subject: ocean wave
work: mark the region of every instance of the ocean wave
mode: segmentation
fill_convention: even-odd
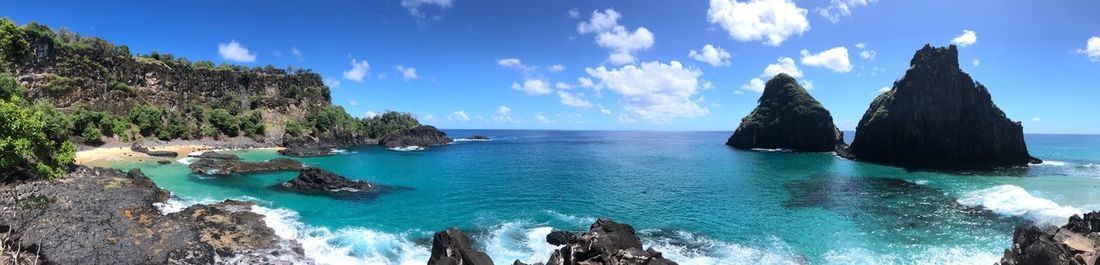
[[[264,222],[274,230],[276,235],[284,239],[296,240],[302,245],[305,256],[317,264],[423,264],[430,256],[430,250],[407,239],[405,235],[385,233],[364,228],[351,228],[332,231],[327,228],[309,226],[299,221],[297,213],[287,209],[256,206],[252,211],[264,215]]]
[[[546,262],[556,247],[546,242],[546,236],[554,229],[547,226],[542,226],[520,221],[511,221],[494,226],[483,236],[475,236],[474,241],[482,244],[485,251],[496,263],[508,263],[517,260],[527,263]]]
[[[753,148],[749,150],[755,151],[766,152],[790,152],[793,150],[782,148]]]
[[[1045,160],[1041,163],[1037,165],[1042,166],[1066,166],[1067,164],[1066,162],[1060,161],[1049,160]]]
[[[802,257],[796,254],[784,243],[777,238],[772,238],[768,247],[753,247],[715,240],[704,236],[684,231],[642,230],[641,237],[644,247],[651,247],[656,250],[662,252],[663,256],[680,264],[688,265],[697,264],[728,264],[732,265],[741,264],[751,265],[768,264],[806,264]]]
[[[457,138],[452,140],[455,142],[485,142],[492,141],[492,139],[479,139],[461,138]]]
[[[586,227],[595,222],[597,218],[591,217],[579,217],[571,215],[563,214],[555,211],[549,210],[545,210],[544,212],[554,218],[569,224],[575,225],[579,227]]]
[[[1002,215],[1024,217],[1043,224],[1064,224],[1069,216],[1083,213],[1080,209],[1068,206],[1063,206],[1045,198],[1035,197],[1022,188],[1014,185],[1000,185],[995,187],[974,191],[966,194],[956,201],[960,204],[970,207],[981,207]]]
[[[411,151],[420,151],[425,150],[425,148],[420,146],[417,146],[413,145],[415,146],[411,146],[395,147],[389,148],[389,150],[406,152]]]
[[[997,263],[1003,254],[996,251],[991,252],[975,249],[959,248],[929,247],[914,254],[902,256],[891,254],[875,253],[869,250],[861,248],[857,248],[840,250],[831,250],[825,253],[824,258],[824,264],[925,264],[950,265],[991,264]]]
[[[189,165],[194,162],[199,160],[198,158],[192,157],[183,157],[185,158],[178,159],[177,162],[184,165]]]

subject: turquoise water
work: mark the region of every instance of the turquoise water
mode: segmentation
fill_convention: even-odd
[[[1072,135],[1027,135],[1027,141],[1032,154],[1048,162],[1030,169],[996,173],[962,174],[919,172],[841,159],[830,153],[759,152],[736,150],[723,146],[729,132],[673,132],[448,130],[450,136],[485,134],[495,139],[488,142],[460,142],[423,151],[401,152],[375,147],[353,148],[334,156],[298,159],[306,164],[385,186],[380,193],[352,198],[301,195],[276,190],[271,186],[294,177],[297,173],[271,173],[214,178],[190,174],[185,165],[178,163],[162,166],[151,162],[114,165],[120,168],[140,167],[158,184],[180,198],[172,206],[231,198],[254,200],[265,206],[258,209],[280,236],[301,240],[308,256],[318,262],[336,264],[422,264],[428,259],[430,233],[452,226],[471,231],[476,242],[499,264],[508,264],[517,259],[527,262],[545,261],[553,247],[543,241],[552,228],[583,232],[596,217],[607,217],[636,226],[647,246],[653,246],[681,264],[991,264],[1010,246],[1012,226],[1026,222],[1057,224],[1073,213],[1100,209],[1100,136]],[[280,156],[269,150],[237,151],[244,159],[259,161]]]

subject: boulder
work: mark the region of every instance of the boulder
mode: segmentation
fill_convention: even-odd
[[[171,161],[169,160],[158,160],[157,163],[161,165],[164,165],[171,164]]]
[[[240,160],[239,156],[232,154],[220,153],[213,151],[207,151],[197,155],[189,155],[190,157],[201,158],[213,159],[230,160]]]
[[[546,236],[546,242],[552,245],[559,246],[571,243],[576,240],[576,235],[570,232],[564,231],[553,231]]]
[[[331,155],[333,149],[325,147],[288,147],[283,149],[278,150],[277,152],[282,155],[296,157],[311,157]]]
[[[843,142],[843,135],[835,126],[830,113],[799,84],[796,79],[784,73],[780,73],[766,83],[763,93],[758,101],[758,105],[749,115],[742,119],[741,123],[725,144],[742,149],[763,148],[770,149],[786,149],[811,152],[832,151]]]
[[[423,147],[447,144],[453,142],[453,139],[449,138],[445,133],[430,125],[419,126],[390,133],[382,137],[379,141],[380,144],[388,148],[400,147],[417,146]]]
[[[178,153],[171,151],[163,151],[151,150],[147,147],[145,145],[144,141],[135,141],[131,146],[131,151],[142,153],[144,153],[150,156],[159,157],[177,157]]]
[[[373,185],[365,181],[351,180],[347,178],[319,168],[307,168],[302,170],[297,177],[289,181],[279,184],[282,188],[294,191],[303,192],[323,193],[336,192],[351,192],[364,191],[373,187]]]
[[[610,264],[620,265],[663,264],[678,264],[670,260],[665,259],[661,253],[651,249],[643,250],[640,238],[636,235],[633,227],[627,224],[621,224],[608,219],[601,218],[591,225],[587,232],[556,250],[547,261],[546,265],[582,264]]]
[[[475,249],[466,235],[456,228],[448,228],[447,230],[436,233],[433,238],[432,243],[431,255],[427,263],[429,265],[492,265],[493,263],[488,255]]]
[[[1084,218],[1077,215],[1072,216],[1067,224],[1059,228],[1053,226],[1043,229],[1030,225],[1017,227],[1013,234],[1013,243],[1011,249],[1006,250],[999,264],[1006,265],[1043,264],[1093,265],[1100,261],[1100,227],[1100,211],[1085,214]]]
[[[872,162],[916,168],[943,169],[988,169],[1024,166],[1036,160],[1029,155],[1020,122],[1011,120],[992,102],[989,90],[960,69],[958,61],[958,49],[953,45],[946,47],[933,47],[926,45],[916,52],[905,75],[894,83],[892,88],[878,96],[871,104],[858,124],[854,140],[846,154],[850,158]]]
[[[236,160],[225,160],[204,158],[190,164],[189,166],[193,173],[209,175],[228,175],[240,173],[250,173],[276,171],[292,171],[304,169],[304,164],[295,160],[284,158],[277,158],[264,162],[248,162]]]

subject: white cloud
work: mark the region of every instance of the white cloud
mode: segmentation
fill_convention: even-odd
[[[1079,54],[1085,54],[1088,59],[1092,62],[1100,62],[1100,36],[1093,36],[1088,39],[1085,49],[1078,49],[1076,52]]]
[[[568,11],[567,13],[570,18],[579,18],[579,12],[577,8],[573,8],[569,10]]]
[[[594,82],[589,78],[585,77],[580,77],[579,76],[578,81],[579,86],[587,88],[591,88],[595,86]]]
[[[748,83],[741,86],[741,90],[744,90],[756,92],[763,92],[766,84],[765,79],[770,79],[781,73],[785,73],[794,78],[802,78],[804,74],[796,65],[794,59],[787,57],[779,57],[777,62],[766,66],[762,74],[756,78],[751,79]],[[808,85],[812,87],[812,83],[806,80],[802,80],[801,82],[804,86]],[[736,90],[734,94],[739,94]]]
[[[499,59],[497,60],[497,64],[503,67],[510,68],[521,68],[524,66],[519,58],[503,58],[503,59]]]
[[[877,2],[877,0],[831,0],[830,4],[826,7],[817,9],[818,13],[833,23],[838,23],[841,16],[851,16],[851,9],[854,7],[863,6],[867,6],[873,3]]]
[[[567,90],[572,88],[572,85],[562,82],[557,82],[555,85],[556,88],[559,89],[563,90]]]
[[[423,19],[427,16],[419,9],[423,6],[429,6],[433,5],[443,9],[449,8],[453,2],[452,0],[401,0],[401,5],[407,9],[411,15],[418,19]]]
[[[587,108],[591,107],[591,103],[589,101],[582,98],[583,94],[577,93],[579,94],[574,94],[564,91],[558,91],[557,94],[559,97],[561,103],[568,106],[575,107]]]
[[[1039,117],[1034,117],[1030,120],[1033,122],[1040,122],[1041,120],[1041,118]]]
[[[756,92],[763,92],[765,87],[764,81],[760,78],[753,78],[746,84],[741,86],[741,89]]]
[[[339,88],[341,84],[339,80],[334,78],[328,77],[330,78],[326,78],[323,83],[331,88]]]
[[[808,90],[812,90],[813,88],[813,82],[812,82],[809,80],[801,80],[800,83],[800,85],[804,88]]]
[[[695,60],[707,63],[713,66],[726,66],[730,65],[731,54],[720,47],[716,47],[710,44],[706,44],[699,53],[695,49],[689,51],[689,57]]]
[[[630,118],[638,118],[660,123],[669,121],[674,118],[687,118],[705,116],[709,111],[690,100],[698,92],[699,82],[698,78],[703,74],[698,69],[685,68],[679,61],[672,61],[666,64],[655,61],[642,63],[640,66],[628,65],[618,69],[608,69],[604,66],[584,69],[590,76],[599,80],[595,89],[605,88],[620,95],[624,111],[629,114]]]
[[[708,12],[708,21],[719,25],[726,30],[733,39],[744,42],[762,40],[766,45],[778,46],[792,35],[800,35],[809,30],[810,26],[806,16],[807,10],[798,7],[792,0],[750,0],[744,3],[733,0],[711,0]]]
[[[349,100],[349,106],[358,106],[358,102],[355,100]]]
[[[878,92],[879,94],[887,92],[891,90],[891,87],[883,87],[878,90]]]
[[[859,49],[864,49],[866,48],[866,44],[861,42],[854,45],[854,46]]]
[[[508,115],[511,113],[512,109],[504,105],[502,105],[498,107],[498,114],[503,115]]]
[[[413,80],[415,80],[419,78],[417,74],[416,69],[411,67],[405,67],[401,65],[397,65],[396,67],[397,71],[401,72],[403,77],[406,81]]]
[[[512,89],[522,91],[530,95],[543,95],[550,94],[552,91],[550,87],[548,82],[538,79],[526,79],[523,84],[516,83],[514,82],[511,87]]]
[[[589,21],[580,22],[577,27],[577,31],[582,34],[591,33],[596,33],[596,39],[597,45],[611,50],[608,59],[611,63],[620,65],[632,63],[636,61],[634,54],[638,51],[650,48],[654,42],[654,36],[649,30],[644,27],[639,27],[632,32],[628,31],[624,26],[617,24],[621,15],[613,9],[606,9],[603,13],[598,10],[593,11],[592,15]]]
[[[447,117],[449,121],[450,120],[461,121],[463,122],[471,120],[467,113],[464,111],[460,110],[455,112],[454,112]]]
[[[350,63],[352,68],[344,72],[343,73],[343,77],[346,79],[358,82],[362,82],[370,68],[368,61],[366,60],[359,61],[353,58],[352,58]]]
[[[878,53],[872,50],[861,50],[859,54],[861,58],[868,59],[873,59],[877,54]]]
[[[370,119],[368,118],[373,118],[379,116],[380,114],[376,112],[372,111],[367,111],[364,116],[364,117]]]
[[[239,62],[250,63],[255,61],[257,56],[256,54],[251,52],[246,48],[242,45],[234,40],[232,40],[228,43],[218,43],[218,52],[220,57],[224,60]]]
[[[548,71],[553,72],[560,72],[566,69],[565,68],[563,65],[559,64],[553,64],[555,65],[551,65],[548,69]]]
[[[303,54],[298,48],[294,47],[293,46],[290,50],[290,53],[295,56],[298,61],[302,61],[303,59]]]
[[[835,72],[844,73],[852,71],[852,65],[849,59],[847,47],[836,47],[816,54],[811,54],[808,50],[804,49],[801,52],[802,57],[800,62],[804,65],[827,68]]]
[[[954,38],[951,43],[958,45],[962,47],[968,46],[976,43],[977,39],[976,34],[974,31],[968,29],[964,29],[962,34]]]
[[[429,114],[425,116],[423,118],[425,121],[432,122],[438,121],[438,118],[433,115]]]
[[[600,112],[603,114],[607,115],[611,115],[612,113],[613,112],[609,109],[605,107],[601,104],[597,104],[597,108],[598,107]]]
[[[553,123],[553,122],[542,113],[540,112],[535,115],[535,120],[540,123],[546,124]]]
[[[975,66],[979,66],[981,63],[979,59],[976,58],[972,60],[972,65]]]

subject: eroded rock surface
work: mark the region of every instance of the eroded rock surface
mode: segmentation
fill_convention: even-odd
[[[268,161],[262,162],[250,162],[235,160],[209,159],[201,159],[190,164],[189,167],[193,173],[211,175],[228,175],[242,173],[251,173],[277,171],[292,171],[304,169],[304,164],[295,160],[284,158],[275,158]]]
[[[449,138],[445,133],[430,125],[423,125],[399,131],[388,134],[380,139],[380,144],[388,148],[399,147],[417,146],[422,147],[441,145],[447,144],[453,142],[453,139]]]
[[[1013,234],[1013,244],[1011,249],[1006,250],[999,264],[1008,265],[1041,264],[1065,265],[1091,265],[1100,264],[1100,211],[1085,214],[1083,218],[1077,215],[1072,216],[1067,224],[1061,227],[1050,226],[1042,229],[1033,225],[1017,227]]]

